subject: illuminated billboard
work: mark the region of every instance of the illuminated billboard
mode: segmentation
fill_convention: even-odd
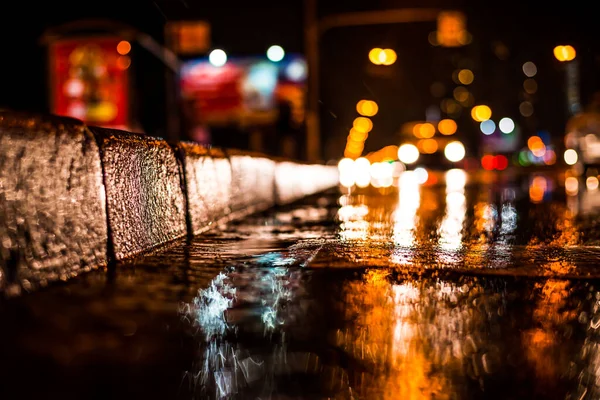
[[[129,129],[130,122],[128,69],[131,62],[130,58],[127,54],[131,48],[128,42],[123,41],[117,37],[99,36],[101,37],[70,38],[57,40],[50,44],[49,51],[49,60],[51,105],[52,113],[59,115],[73,117],[81,120],[90,125],[122,129]]]
[[[276,62],[269,61],[266,57],[245,57],[229,59],[224,65],[214,66],[205,58],[188,61],[183,64],[180,77],[181,91],[182,96],[191,107],[192,124],[211,126],[225,125],[252,126],[268,125],[274,123],[278,115],[278,107],[283,102],[290,106],[293,121],[300,124],[304,117],[305,81],[307,73],[305,60],[301,56],[287,55],[283,60]]]

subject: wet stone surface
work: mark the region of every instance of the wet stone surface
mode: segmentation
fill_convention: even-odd
[[[180,168],[173,150],[164,140],[122,131],[91,127],[100,144],[107,199],[107,208],[109,224],[116,259],[123,259],[182,236],[186,234],[186,210]]]
[[[42,286],[57,280],[69,278],[99,265],[107,265],[107,229],[104,189],[102,185],[102,171],[98,147],[92,135],[81,122],[68,118],[32,116],[18,113],[0,112],[0,199],[0,289],[12,294]]]
[[[466,399],[592,399],[600,397],[600,281],[596,270],[599,234],[595,222],[600,211],[600,191],[582,189],[576,195],[566,196],[557,176],[549,176],[541,199],[530,176],[517,179],[415,186],[408,177],[398,188],[334,191],[225,226],[188,241],[183,240],[117,268],[114,272],[95,271],[62,285],[0,303],[0,317],[6,322],[0,331],[1,398],[290,399]]]

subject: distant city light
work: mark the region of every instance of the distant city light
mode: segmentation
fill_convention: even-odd
[[[270,61],[274,62],[278,62],[282,60],[283,59],[285,55],[285,51],[284,50],[281,46],[277,45],[272,45],[274,46],[269,47],[267,51],[267,57]]]
[[[461,161],[464,157],[466,153],[464,146],[460,141],[454,141],[447,144],[444,150],[444,154],[448,160],[452,162],[456,162]]]
[[[570,45],[560,45],[555,47],[553,52],[555,57],[557,60],[562,62],[571,61],[576,57],[576,50]]]
[[[307,75],[307,68],[306,63],[302,60],[296,59],[291,62],[286,69],[285,72],[288,78],[296,82],[301,81],[305,79]]]
[[[474,79],[474,75],[472,71],[468,69],[463,69],[459,71],[458,75],[458,79],[462,84],[467,85],[468,85],[472,83]]]
[[[492,112],[489,106],[485,105],[476,105],[478,106],[474,106],[471,110],[471,115],[474,120],[480,122],[482,122],[491,118]]]
[[[534,80],[536,79],[529,78],[524,81],[523,86],[524,90],[529,94],[533,94],[537,91],[538,87],[537,82]]]
[[[216,50],[211,51],[209,55],[209,60],[210,64],[216,67],[220,67],[226,64],[227,60],[227,55],[224,50],[218,49],[214,49]]]
[[[406,143],[400,146],[398,150],[398,159],[402,162],[406,164],[411,164],[417,161],[419,157],[419,150],[415,145]]]
[[[576,195],[578,192],[579,183],[577,178],[572,176],[571,177],[567,177],[565,180],[565,190],[568,195]]]
[[[534,112],[533,106],[531,102],[527,101],[523,101],[519,106],[519,110],[521,114],[525,117],[530,117]]]
[[[422,167],[416,167],[414,171],[415,176],[418,184],[422,184],[426,183],[429,177],[429,175],[426,169]]]
[[[564,159],[565,163],[569,165],[573,165],[577,163],[578,159],[578,155],[575,149],[566,149],[564,153]]]
[[[391,49],[373,48],[369,53],[369,59],[373,64],[378,65],[392,65],[397,60],[397,55],[395,51]]]
[[[486,135],[490,135],[494,133],[496,128],[496,124],[490,119],[483,121],[480,124],[480,129],[482,133]]]
[[[594,191],[598,189],[600,183],[597,177],[595,176],[589,176],[586,180],[586,188],[591,191]]]
[[[523,64],[522,69],[525,75],[530,78],[536,75],[537,73],[537,69],[536,65],[533,62],[529,61]]]
[[[499,128],[503,133],[508,134],[512,133],[514,130],[515,126],[514,122],[511,118],[507,117],[503,117],[499,122]]]
[[[377,114],[378,110],[378,106],[376,102],[371,100],[361,100],[357,103],[356,108],[357,112],[362,115],[367,117],[371,117]]]
[[[457,132],[457,124],[454,120],[450,119],[443,119],[438,122],[438,130],[441,134],[446,135],[451,135]]]
[[[117,46],[117,52],[121,55],[127,55],[131,50],[131,45],[128,41],[122,40],[124,41],[120,41]]]

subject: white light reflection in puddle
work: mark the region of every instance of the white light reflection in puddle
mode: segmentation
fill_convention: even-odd
[[[269,398],[275,389],[275,382],[279,374],[297,372],[318,362],[316,356],[309,353],[291,353],[287,350],[286,332],[302,312],[293,307],[307,307],[303,304],[294,304],[295,290],[300,287],[301,269],[288,268],[293,265],[303,265],[306,257],[315,257],[312,253],[295,257],[295,252],[290,250],[287,255],[277,252],[268,253],[255,257],[255,264],[248,267],[233,267],[215,277],[208,288],[201,290],[191,303],[183,305],[180,311],[183,318],[189,320],[203,335],[199,341],[200,353],[194,369],[185,374],[196,392],[203,397],[220,399],[233,397],[249,390],[261,397]],[[247,346],[239,341],[238,336],[252,337],[251,344]]]
[[[361,240],[366,240],[368,235],[369,223],[365,219],[369,211],[368,206],[360,204],[362,205],[345,205],[339,208],[337,216],[340,221],[341,221],[339,234],[341,239],[346,241]]]
[[[415,233],[418,222],[417,212],[421,201],[421,186],[418,178],[413,171],[406,171],[401,174],[398,181],[399,193],[399,203],[393,215],[393,234],[392,239],[395,247],[391,257],[391,261],[396,264],[405,265],[411,264],[414,249]]]
[[[466,173],[464,170],[454,169],[446,172],[445,180],[446,182],[446,211],[438,229],[438,245],[442,252],[438,252],[438,259],[441,263],[448,264],[453,264],[458,262],[456,254],[462,247],[463,231],[463,226],[466,216],[466,199],[465,195]]]

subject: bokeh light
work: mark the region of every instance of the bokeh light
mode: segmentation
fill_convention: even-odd
[[[226,64],[227,60],[227,54],[221,49],[216,49],[212,51],[211,51],[209,55],[209,60],[210,64],[216,67],[220,67]]]
[[[406,164],[411,164],[417,161],[419,157],[419,152],[418,148],[414,145],[409,143],[407,143],[400,146],[398,150],[398,159]]]
[[[537,67],[533,62],[529,61],[523,64],[522,68],[523,72],[526,76],[530,78],[536,75],[537,73]]]
[[[532,103],[528,101],[522,101],[519,106],[519,110],[522,116],[528,117],[532,115],[534,111]]]
[[[459,82],[465,85],[468,85],[472,83],[474,79],[474,75],[472,71],[468,69],[461,69],[458,74],[458,78]]]
[[[270,61],[274,62],[278,62],[282,60],[283,59],[285,55],[285,51],[284,50],[281,46],[277,45],[273,45],[268,48],[267,53],[267,57]]]
[[[572,196],[578,194],[579,184],[578,178],[572,176],[565,178],[565,190],[567,195],[571,195]]]
[[[121,55],[127,55],[131,50],[131,46],[130,42],[126,41],[127,40],[123,40],[119,42],[117,46],[117,52]]]
[[[553,51],[555,58],[559,61],[563,62],[572,61],[576,56],[576,50],[570,45],[560,45],[555,47]]]
[[[452,162],[456,162],[461,161],[464,157],[466,153],[464,146],[460,141],[454,141],[447,144],[444,150],[444,154],[448,160]]]
[[[457,124],[454,120],[450,119],[443,119],[438,122],[438,130],[441,134],[446,135],[451,135],[457,132]]]
[[[514,121],[511,118],[507,117],[503,117],[499,122],[499,127],[500,131],[506,134],[509,134],[513,132],[515,127]]]
[[[538,87],[537,83],[534,79],[530,78],[528,79],[526,79],[523,84],[523,87],[526,93],[531,94],[535,94],[533,93],[537,92]]]
[[[358,117],[354,120],[353,125],[353,129],[354,129],[358,131],[367,133],[371,131],[373,127],[373,123],[372,122],[369,118],[365,117]]]
[[[363,116],[367,117],[371,117],[377,114],[378,110],[378,106],[376,102],[371,100],[361,100],[357,103],[356,108],[357,112]]]
[[[578,155],[575,149],[566,149],[564,153],[564,160],[567,165],[573,165],[577,163],[578,159]]]
[[[482,122],[491,118],[492,112],[489,106],[485,105],[478,105],[473,107],[471,111],[471,115],[474,120],[478,122]]]
[[[480,124],[480,129],[482,133],[486,135],[490,135],[494,133],[496,128],[496,124],[490,119],[483,121]]]
[[[591,191],[594,191],[598,189],[599,185],[599,181],[597,177],[595,176],[590,176],[586,178],[586,188]]]

